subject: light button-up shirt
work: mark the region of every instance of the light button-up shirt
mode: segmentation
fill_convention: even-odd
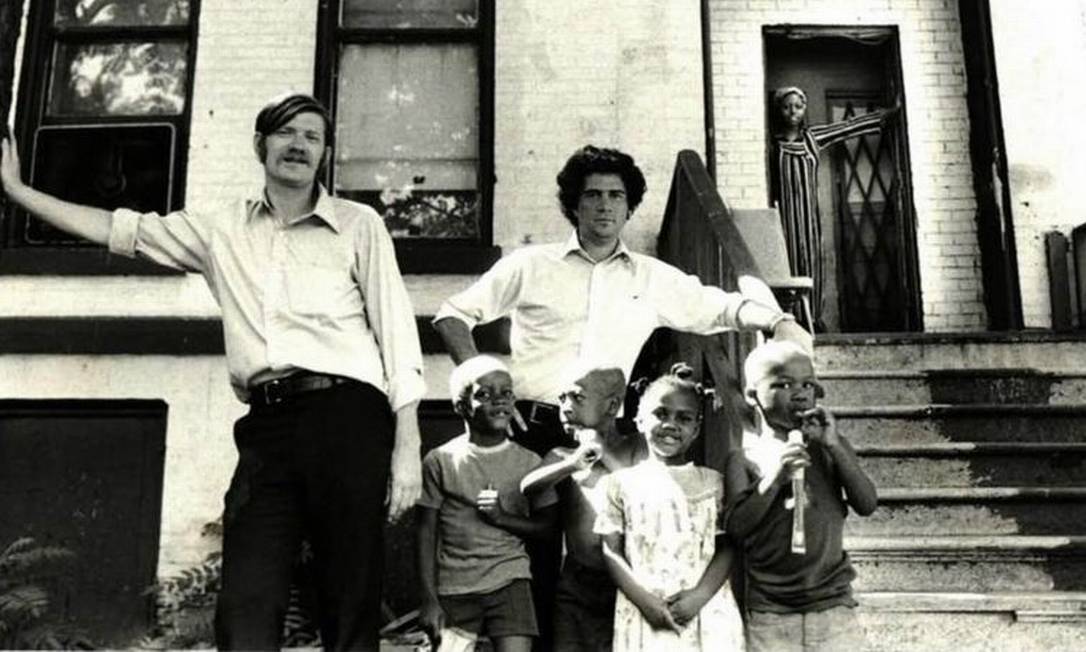
[[[426,391],[422,376],[422,356],[412,307],[397,265],[391,239],[379,215],[367,206],[329,196],[322,187],[313,212],[284,222],[275,217],[264,195],[207,210],[184,210],[162,215],[121,209],[114,211],[109,246],[112,252],[130,256],[139,255],[169,267],[202,274],[221,308],[227,359],[232,386],[244,402],[253,386],[303,369],[358,379],[386,392],[393,410],[421,398]]]
[[[460,319],[470,327],[506,316],[511,316],[512,376],[517,397],[554,403],[572,378],[567,377],[580,362],[617,365],[628,377],[644,343],[657,326],[708,335],[737,327],[736,314],[744,299],[742,295],[702,284],[700,280],[658,259],[630,251],[621,241],[613,254],[597,263],[582,249],[575,231],[565,243],[524,247],[502,258],[472,286],[448,299],[439,309],[434,321],[449,317]]]

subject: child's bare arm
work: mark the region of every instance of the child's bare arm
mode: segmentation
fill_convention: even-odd
[[[832,457],[838,478],[845,492],[847,502],[858,515],[867,516],[874,512],[877,507],[877,490],[873,483],[861,467],[851,443],[837,432],[836,423],[832,413],[819,406],[804,413],[804,432],[809,438],[819,440]]]
[[[697,585],[690,589],[678,592],[668,598],[668,607],[677,624],[684,625],[694,618],[711,598],[719,591],[728,578],[734,558],[734,551],[730,541],[726,535],[719,534],[716,538],[714,555],[702,575]]]
[[[603,535],[602,540],[603,557],[608,573],[617,587],[639,610],[652,627],[680,632],[680,627],[671,613],[665,600],[644,588],[635,578],[632,570],[623,552],[624,544],[622,535],[617,533]]]
[[[444,627],[446,616],[438,601],[436,563],[438,539],[438,509],[418,506],[417,558],[421,587],[422,601],[419,618],[421,626],[430,638],[431,644],[435,649],[439,646],[441,631]]]
[[[480,495],[476,505],[481,517],[490,524],[505,530],[519,537],[527,539],[540,538],[553,531],[557,524],[558,513],[556,505],[550,505],[532,510],[529,516],[525,517],[518,514],[508,512],[502,508],[499,498],[490,498]]]
[[[577,460],[570,449],[555,449],[548,452],[538,467],[530,472],[521,480],[520,487],[521,492],[527,497],[532,497],[554,487],[560,482],[578,469]]]

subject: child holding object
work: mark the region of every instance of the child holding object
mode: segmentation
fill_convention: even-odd
[[[423,594],[420,622],[436,649],[445,652],[473,651],[478,636],[488,636],[497,652],[529,652],[538,633],[531,591],[529,559],[522,538],[542,535],[555,525],[557,495],[551,490],[540,493],[530,505],[519,491],[520,478],[540,464],[540,457],[507,439],[514,401],[511,377],[503,362],[488,356],[476,356],[459,365],[451,374],[450,389],[456,411],[465,419],[466,433],[429,452],[423,461],[423,491],[419,506],[418,558]]]
[[[760,432],[746,433],[743,448],[730,455],[726,468],[729,515],[727,523],[729,533],[743,544],[747,568],[747,643],[749,652],[864,649],[864,636],[855,616],[851,585],[855,574],[841,541],[848,505],[860,516],[870,515],[877,506],[876,488],[859,465],[854,449],[837,431],[833,415],[816,402],[823,396],[810,356],[802,349],[789,343],[770,341],[752,351],[745,362],[746,396],[758,416]]]
[[[608,504],[596,521],[596,531],[603,536],[603,552],[607,569],[619,590],[615,609],[613,649],[617,652],[630,651],[743,650],[743,627],[738,609],[727,580],[732,561],[732,549],[721,527],[724,490],[721,473],[686,462],[686,454],[700,432],[701,392],[688,365],[678,364],[644,391],[635,421],[647,445],[650,457],[637,465],[616,471],[608,478]]]
[[[615,470],[627,467],[645,457],[645,444],[639,435],[622,433],[616,426],[616,417],[625,396],[625,375],[619,367],[586,365],[572,374],[574,378],[559,396],[559,418],[565,430],[578,444],[576,448],[557,447],[546,454],[541,466],[522,479],[521,487],[526,496],[533,496],[553,487],[557,491],[566,553],[555,595],[553,652],[605,652],[611,650],[616,589],[605,568],[600,539],[593,529],[598,514],[606,504],[606,478]]]

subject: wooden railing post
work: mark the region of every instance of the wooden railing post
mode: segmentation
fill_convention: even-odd
[[[686,272],[697,276],[703,283],[720,287],[728,291],[738,291],[738,278],[745,275],[762,277],[758,263],[740,232],[730,218],[731,212],[697,153],[685,149],[678,154],[658,243],[658,257]],[[674,337],[679,355],[700,370],[704,379],[711,379],[716,388],[715,409],[707,413],[701,451],[704,463],[721,471],[728,452],[740,444],[748,411],[742,395],[742,363],[753,344],[752,338],[734,332],[710,337],[675,333]]]

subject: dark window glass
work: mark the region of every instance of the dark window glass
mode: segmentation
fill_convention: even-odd
[[[403,29],[408,28],[425,28],[468,29],[476,27],[478,19],[477,0],[343,0],[342,25],[346,27],[385,28]]]
[[[188,0],[56,0],[54,12],[54,23],[58,26],[137,26],[182,25],[188,23],[190,9]]]

